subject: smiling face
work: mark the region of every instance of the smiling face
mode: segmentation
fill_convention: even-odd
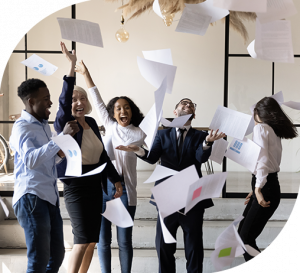
[[[72,115],[76,118],[80,118],[84,116],[86,114],[87,110],[87,97],[81,92],[75,90],[73,91],[72,102]]]
[[[35,96],[29,99],[29,104],[31,104],[32,113],[37,119],[41,121],[44,119],[44,120],[48,120],[51,113],[49,110],[51,108],[52,102],[50,99],[50,95],[49,91],[47,87],[40,87],[38,91],[36,92]]]
[[[124,99],[121,99],[117,100],[114,106],[114,117],[118,123],[120,125],[124,127],[128,126],[130,124],[132,116],[132,113],[131,108],[128,101]]]
[[[191,119],[195,118],[195,107],[191,100],[185,99],[183,99],[178,105],[176,109],[174,111],[174,115],[177,117],[183,116],[185,115],[192,114],[192,115],[189,120],[193,120]]]

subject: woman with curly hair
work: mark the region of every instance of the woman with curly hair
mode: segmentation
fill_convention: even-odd
[[[257,166],[252,178],[252,190],[246,198],[245,205],[247,205],[243,214],[244,218],[239,227],[239,233],[244,243],[249,245],[259,251],[260,251],[256,243],[256,239],[260,234],[267,223],[277,208],[280,202],[280,187],[277,174],[280,170],[279,166],[281,161],[282,151],[281,139],[293,139],[298,135],[296,128],[281,108],[277,101],[270,97],[265,97],[257,103],[254,109],[254,114],[255,126],[253,132],[253,141],[262,148],[258,160]],[[244,257],[246,261],[254,258],[245,252]]]
[[[135,214],[137,202],[137,174],[136,172],[137,158],[134,152],[124,152],[118,149],[119,146],[127,146],[133,144],[139,146],[143,144],[146,136],[142,130],[138,127],[143,119],[143,115],[133,101],[125,96],[112,98],[106,107],[98,90],[93,81],[85,65],[82,60],[76,67],[75,71],[84,76],[88,89],[99,117],[105,127],[107,135],[111,137],[111,145],[113,149],[109,150],[109,146],[106,146],[108,153],[111,158],[115,167],[122,179],[123,193],[121,199],[124,205],[133,219]],[[111,272],[111,222],[102,216],[102,221],[99,242],[97,245],[101,269],[101,273],[107,273]],[[117,239],[119,247],[119,256],[122,273],[127,273],[131,272],[132,261],[133,257],[132,238],[132,227],[126,228],[117,227]],[[112,200],[116,189],[111,183],[108,183],[108,194],[103,193],[103,213],[106,208],[106,202]]]

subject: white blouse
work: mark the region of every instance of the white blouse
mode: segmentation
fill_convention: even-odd
[[[265,124],[258,124],[254,127],[253,134],[253,141],[262,148],[259,156],[257,165],[254,174],[256,177],[256,182],[255,187],[263,188],[267,181],[267,175],[270,173],[279,172],[280,170],[279,166],[281,161],[282,151],[281,139],[276,135],[274,131],[269,125]]]
[[[132,144],[139,146],[144,145],[144,140],[146,136],[144,132],[138,127],[131,124],[125,127],[120,126],[117,122],[111,120],[107,111],[106,106],[102,99],[100,94],[96,86],[88,89],[91,96],[97,112],[98,116],[102,122],[105,127],[106,131],[106,135],[103,139],[105,148],[115,167],[119,174],[119,175],[123,175],[128,197],[128,204],[131,206],[137,206],[137,193],[136,189],[137,183],[137,174],[136,170],[137,160],[135,153],[131,152],[127,152],[115,149],[117,146],[121,145],[126,146]]]

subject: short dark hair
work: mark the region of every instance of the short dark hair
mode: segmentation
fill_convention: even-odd
[[[21,83],[21,84],[18,88],[18,95],[23,101],[28,98],[31,97],[35,96],[35,93],[37,93],[39,89],[40,88],[47,87],[45,83],[41,80],[37,79],[29,79],[25,81]]]
[[[293,124],[288,116],[284,112],[276,100],[270,97],[265,97],[259,101],[254,109],[254,119],[257,123],[261,123],[255,118],[257,114],[262,122],[268,124],[274,131],[277,136],[281,138],[287,139],[291,139],[297,136],[298,134],[296,127]]]
[[[138,107],[131,99],[126,96],[119,96],[121,97],[116,97],[110,100],[106,108],[109,114],[110,119],[114,121],[116,121],[116,119],[114,117],[114,106],[116,102],[120,99],[122,99],[126,100],[129,104],[131,109],[132,115],[131,121],[130,124],[133,124],[137,128],[142,121],[144,117],[144,116]]]
[[[184,98],[180,100],[179,103],[176,104],[175,109],[176,110],[178,106],[181,102],[181,101],[186,100],[188,100],[192,102],[192,100],[188,98]]]

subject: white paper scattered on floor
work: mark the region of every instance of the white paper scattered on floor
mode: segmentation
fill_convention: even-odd
[[[160,6],[159,1],[160,0],[155,0],[153,3],[153,10],[157,15],[163,19],[163,15],[162,15]]]
[[[223,139],[218,139],[220,140],[215,141],[212,147],[212,150],[211,155],[209,159],[219,164],[222,164],[225,153],[228,146],[229,142]]]
[[[78,42],[85,44],[99,47],[103,47],[103,43],[99,24],[84,20],[73,19],[67,18],[57,18],[60,27],[61,33],[62,38],[68,40]]]
[[[251,116],[222,106],[218,106],[210,125],[209,128],[215,130],[219,129],[219,132],[222,132],[229,136],[240,139],[243,139],[247,130],[248,127],[251,120]]]
[[[226,157],[248,169],[251,173],[254,173],[257,163],[261,148],[261,147],[249,139],[245,137],[243,140],[235,139],[233,139],[228,148],[225,154]]]
[[[217,7],[224,9],[235,11],[250,12],[266,12],[267,10],[267,0],[250,0],[252,1],[246,0],[214,0],[214,6]]]
[[[100,166],[91,171],[84,174],[78,175],[79,176],[67,177],[61,177],[57,179],[69,179],[73,178],[84,177],[93,175],[101,173],[105,168],[107,164],[108,163],[105,163]]]
[[[193,114],[188,114],[190,115],[179,116],[181,117],[175,118],[173,119],[172,122],[164,118],[161,118],[161,123],[166,127],[175,127],[182,128],[184,125],[189,119],[192,115]]]
[[[267,0],[267,11],[262,13],[257,13],[258,18],[261,23],[265,23],[290,17],[291,16],[296,14],[297,12],[296,8],[293,2],[293,0]]]
[[[173,213],[185,207],[186,203],[186,199],[189,191],[189,186],[198,180],[199,178],[198,174],[194,165],[193,165],[183,170],[177,174],[169,178],[151,189],[158,208],[161,213],[162,219]]]
[[[7,218],[8,216],[9,218],[9,211],[6,205],[0,195],[0,203]]]
[[[60,148],[64,153],[66,157],[67,161],[67,165],[65,175],[68,176],[81,176],[82,172],[82,157],[81,150],[78,144],[72,136],[68,135],[60,135],[56,137],[51,138]]]
[[[283,102],[282,104],[288,107],[296,110],[300,110],[300,102],[289,101],[287,102]]]
[[[205,35],[212,18],[211,16],[202,14],[202,13],[195,9],[185,7],[183,11],[182,15],[177,26],[175,30],[177,32],[187,33],[194,34],[202,36]]]
[[[142,51],[143,54],[145,59],[156,62],[163,63],[169,65],[173,65],[173,63],[171,49],[164,49],[160,50],[156,50],[146,51]]]
[[[159,210],[159,214],[161,226],[164,240],[166,244],[175,243],[177,242],[166,227],[163,219]]]
[[[214,6],[214,0],[205,0],[207,1],[197,4],[185,4],[186,7],[191,9],[194,10],[194,9],[199,11],[201,14],[211,16],[210,24],[211,23],[215,22],[223,18],[229,14],[229,11],[225,9]]]
[[[294,56],[292,40],[291,25],[291,21],[281,20],[273,21],[265,24],[261,24],[257,18],[256,23],[256,33],[255,40],[250,43],[247,49],[251,57],[255,59],[267,60],[267,61],[287,63],[294,63]]]
[[[175,66],[157,62],[152,61],[138,57],[137,56],[137,61],[139,69],[141,74],[146,80],[147,81],[155,87],[158,88],[161,86],[163,80],[167,77],[167,93],[171,94],[172,93],[173,85],[175,77],[177,67]]]
[[[119,197],[115,199],[106,202],[106,209],[104,213],[101,215],[103,216],[108,220],[117,226],[123,228],[127,228],[133,226],[133,221],[130,215]]]
[[[156,167],[149,178],[143,183],[150,183],[155,182],[168,176],[172,176],[178,173],[179,172],[172,169],[159,165],[156,165]]]
[[[48,76],[50,76],[59,68],[57,67],[38,56],[39,55],[34,54],[22,62],[21,63],[30,68],[38,72],[43,75]]]
[[[198,203],[203,200],[211,198],[216,198],[220,197],[224,185],[227,177],[227,172],[220,172],[222,173],[213,174],[204,176],[189,186],[188,194],[187,196],[185,209],[184,214],[187,214],[189,210],[190,210]]]

